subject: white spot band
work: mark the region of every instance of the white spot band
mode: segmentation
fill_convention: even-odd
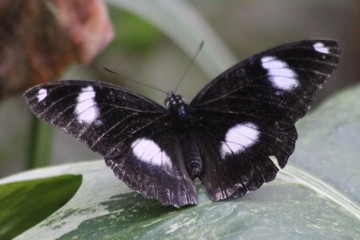
[[[291,90],[298,86],[299,83],[297,79],[297,74],[291,69],[289,67],[286,62],[280,60],[275,57],[271,56],[266,56],[268,57],[264,57],[261,59],[262,65],[262,67],[267,70],[268,74],[268,78],[272,85],[277,88],[283,90]]]
[[[316,42],[318,43],[313,44],[314,49],[319,52],[322,53],[328,54],[330,53],[330,49],[323,44],[325,43],[320,42]]]
[[[140,161],[147,163],[151,165],[161,166],[166,165],[170,167],[172,166],[171,161],[169,156],[163,151],[160,148],[155,142],[149,139],[143,138],[139,138],[132,143],[131,146],[133,153]]]
[[[99,107],[98,109],[97,104],[95,101],[95,92],[92,86],[88,86],[81,89],[81,93],[78,95],[77,100],[77,104],[75,108],[75,114],[77,115],[77,119],[79,123],[84,123],[90,124],[94,122],[97,118],[99,115]]]
[[[239,153],[244,151],[248,148],[255,144],[258,141],[260,133],[257,126],[255,124],[251,123],[246,123],[244,124],[238,124],[228,130],[225,136],[225,141],[222,142],[221,149],[221,154],[223,159],[226,155],[231,155]]]
[[[47,96],[47,90],[42,88],[42,90],[41,88],[38,92],[37,98],[38,100],[38,102],[40,102],[46,98]]]

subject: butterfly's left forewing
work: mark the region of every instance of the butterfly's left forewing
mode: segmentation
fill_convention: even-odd
[[[306,113],[314,99],[317,92],[337,66],[340,56],[340,49],[335,41],[327,40],[305,40],[284,45],[271,49],[256,55],[236,65],[223,73],[204,88],[194,99],[191,103],[193,120],[197,133],[204,166],[201,180],[214,200],[217,200],[240,197],[248,191],[257,189],[265,182],[269,182],[275,178],[278,168],[269,157],[275,157],[280,168],[285,166],[289,157],[293,153],[297,134],[294,123]]]
[[[164,205],[172,205],[178,207],[190,204],[196,204],[196,194],[194,185],[185,168],[180,150],[179,140],[170,125],[169,117],[166,110],[154,102],[128,90],[115,86],[98,82],[88,81],[59,81],[36,86],[24,93],[28,104],[37,117],[71,134],[77,139],[85,143],[94,151],[104,156],[107,165],[112,168],[116,176],[124,181],[129,187],[142,193],[145,197],[159,200]]]

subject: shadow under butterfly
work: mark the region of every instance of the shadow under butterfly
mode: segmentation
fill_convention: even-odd
[[[71,134],[77,139],[85,143],[94,151],[104,156],[106,164],[114,171],[115,175],[133,189],[139,192],[146,198],[158,200],[162,204],[178,207],[197,204],[197,197],[194,180],[199,178],[212,200],[236,199],[250,191],[258,189],[262,184],[274,180],[279,169],[277,165],[283,168],[294,150],[297,133],[294,125],[297,120],[303,117],[313,102],[317,92],[338,65],[341,53],[337,41],[327,40],[304,40],[276,47],[251,57],[225,71],[203,88],[188,105],[181,96],[173,92],[169,93],[165,101],[165,108],[147,98],[122,87],[93,81],[67,80],[38,85],[28,90],[24,95],[28,105],[37,117]],[[270,157],[275,157],[278,164],[274,164]]]

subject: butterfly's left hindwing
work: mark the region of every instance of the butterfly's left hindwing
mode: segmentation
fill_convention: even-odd
[[[256,55],[236,65],[223,73],[207,85],[194,99],[191,103],[193,121],[201,141],[199,142],[204,166],[201,180],[214,200],[240,197],[248,191],[257,189],[264,183],[274,179],[278,170],[275,164],[271,161],[270,157],[275,157],[279,166],[283,169],[294,150],[297,134],[294,123],[306,113],[312,103],[317,92],[322,86],[338,64],[340,56],[340,49],[335,41],[327,40],[305,40],[284,45],[271,49]]]
[[[94,151],[103,155],[108,166],[112,168],[115,174],[131,188],[141,192],[145,197],[159,200],[164,205],[172,205],[178,207],[196,203],[195,187],[183,164],[184,160],[180,153],[178,140],[170,125],[167,112],[164,108],[146,98],[119,87],[98,82],[88,81],[73,81],[60,81],[36,86],[29,90],[24,95],[28,104],[37,117],[71,134],[80,141],[84,142]]]

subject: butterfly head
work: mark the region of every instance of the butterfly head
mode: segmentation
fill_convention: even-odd
[[[177,94],[173,92],[170,92],[167,97],[165,101],[165,105],[171,115],[179,124],[179,126],[187,126],[190,122],[190,120],[189,105],[185,103],[184,98],[180,95]]]
[[[165,100],[165,105],[168,110],[169,110],[174,107],[183,105],[184,103],[184,98],[180,95],[173,92],[170,92]]]

